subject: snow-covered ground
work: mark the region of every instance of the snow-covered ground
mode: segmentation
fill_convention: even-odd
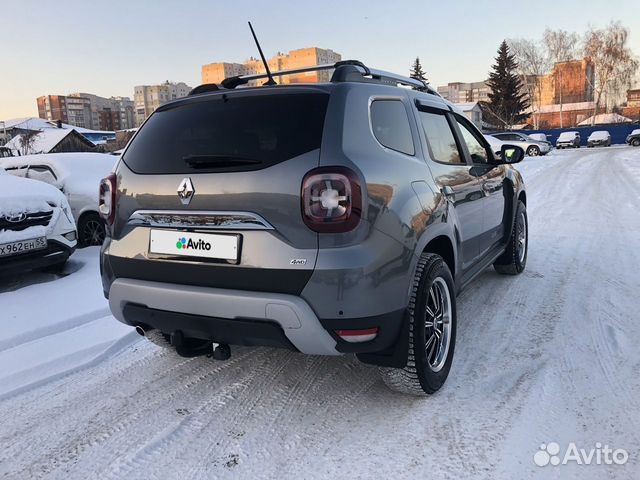
[[[525,479],[530,478],[629,479],[640,475],[640,148],[614,147],[555,152],[546,157],[528,158],[519,166],[527,182],[531,248],[526,272],[518,277],[499,276],[489,269],[459,298],[459,325],[456,354],[448,382],[438,394],[428,398],[414,398],[389,392],[372,368],[349,357],[312,357],[281,350],[234,348],[231,360],[222,363],[205,358],[183,359],[147,343],[110,317],[100,289],[96,247],[76,252],[63,277],[36,273],[0,286],[0,478],[154,479],[255,478],[452,478]],[[532,459],[542,443],[558,442],[562,454],[570,441],[589,451],[598,443],[629,452],[627,465],[594,465],[536,466]]]

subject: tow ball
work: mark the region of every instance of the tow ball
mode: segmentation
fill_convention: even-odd
[[[228,360],[231,355],[231,350],[229,344],[219,344],[214,342],[212,345],[213,347],[213,353],[212,355],[215,360]]]

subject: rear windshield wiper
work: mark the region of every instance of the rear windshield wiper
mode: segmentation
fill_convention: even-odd
[[[192,155],[183,157],[183,161],[189,164],[193,168],[205,168],[216,167],[221,168],[235,166],[260,164],[263,163],[259,160],[242,157],[240,157],[225,155],[206,154],[204,155]]]

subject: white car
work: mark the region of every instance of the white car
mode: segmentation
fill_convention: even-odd
[[[492,150],[498,159],[501,158],[501,153],[502,145],[509,143],[500,140],[494,136],[492,135],[483,135],[488,142]]]
[[[576,131],[566,131],[561,133],[556,140],[556,148],[560,149],[567,148],[580,148],[581,138],[580,133]]]
[[[60,271],[76,247],[76,226],[66,198],[59,190],[52,186],[38,181],[11,176],[0,167],[0,278],[20,272],[43,268],[53,271]]]
[[[609,132],[604,130],[602,131],[595,131],[591,133],[587,139],[587,148],[592,147],[600,145],[605,146],[611,146],[611,136]]]
[[[104,223],[99,216],[98,205],[98,193],[100,180],[110,173],[115,163],[118,159],[112,155],[93,153],[58,153],[54,154],[28,155],[3,159],[0,163],[8,173],[18,176],[43,181],[58,188],[65,194],[71,207],[72,213],[78,227],[78,240],[79,246],[101,245],[104,239],[105,231]]]
[[[517,132],[502,132],[490,134],[503,142],[521,147],[525,151],[526,155],[531,156],[546,155],[551,149],[551,144],[548,142],[540,142],[532,139],[527,135]]]

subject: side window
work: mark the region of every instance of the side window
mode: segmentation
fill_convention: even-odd
[[[462,135],[463,139],[467,146],[471,159],[473,163],[488,163],[489,159],[488,153],[484,146],[480,141],[465,124],[456,119]]]
[[[424,111],[420,111],[420,117],[427,140],[431,156],[435,160],[441,162],[455,164],[463,164],[465,163],[459,151],[451,128],[445,115],[441,114]]]
[[[53,172],[48,166],[29,166],[27,172],[27,178],[38,180],[56,186],[58,184],[56,175]]]
[[[398,100],[374,100],[371,105],[371,122],[373,132],[379,143],[388,148],[410,155],[415,155],[414,146],[408,116],[404,104]]]

